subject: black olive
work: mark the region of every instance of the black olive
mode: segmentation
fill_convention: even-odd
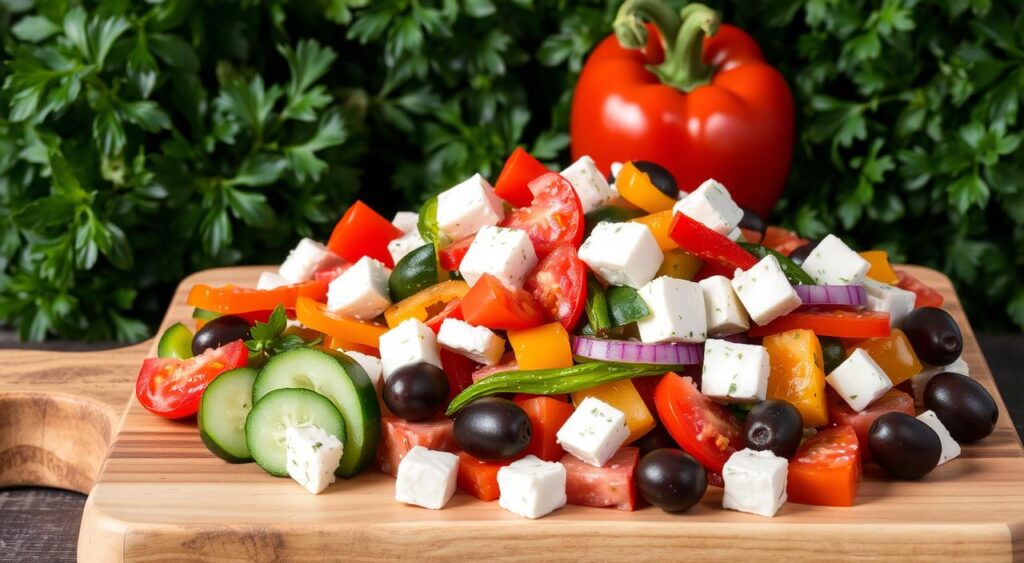
[[[193,355],[198,355],[211,348],[218,348],[223,345],[237,340],[246,340],[250,338],[251,324],[239,316],[225,315],[214,319],[208,322],[194,334],[191,346]]]
[[[940,366],[950,364],[960,357],[963,347],[963,337],[959,326],[949,313],[941,309],[933,307],[923,307],[913,311],[904,317],[901,327],[919,359],[930,364]]]
[[[803,266],[803,263],[820,242],[820,240],[813,240],[795,249],[788,255],[789,259],[799,266]]]
[[[403,366],[395,370],[385,381],[382,397],[385,404],[396,416],[411,422],[423,421],[439,413],[446,407],[450,389],[447,376],[440,368],[428,363],[422,362]]]
[[[995,401],[985,388],[973,379],[961,374],[946,372],[935,375],[927,384],[924,391],[924,401],[926,408],[932,410],[947,429],[954,440],[963,443],[975,442],[984,438],[992,433],[998,419],[999,412]]]
[[[819,337],[819,342],[822,349],[824,373],[829,374],[846,359],[845,349],[841,340],[835,337],[823,337]]]
[[[669,448],[661,448],[653,451],[643,456],[637,467],[636,482],[639,493],[649,503],[667,512],[679,512],[686,511],[702,499],[707,489],[707,474],[703,466],[689,454],[679,449]]]
[[[803,433],[803,426],[801,414],[797,408],[789,402],[782,400],[769,399],[753,406],[746,418],[744,434],[746,447],[757,451],[766,450],[772,451],[776,455],[787,459],[793,456],[800,444]]]
[[[460,448],[478,459],[486,461],[502,461],[514,458],[523,452],[529,444],[532,436],[532,426],[529,418],[523,409],[510,400],[494,397],[489,397],[476,400],[468,404],[459,411],[454,420],[454,438]]]
[[[666,169],[654,162],[637,160],[631,162],[636,168],[647,175],[654,186],[660,191],[670,198],[675,199],[679,198],[679,190],[677,182],[673,175]]]
[[[653,429],[631,444],[639,449],[640,456],[643,456],[652,451],[662,448],[678,448],[677,444],[662,425],[659,424]]]
[[[741,228],[760,233],[763,237],[767,228],[767,223],[758,213],[746,207],[740,206],[743,212],[743,216],[738,225]]]
[[[872,456],[876,463],[891,476],[901,479],[916,479],[925,475],[938,465],[942,448],[939,436],[928,425],[912,416],[901,412],[889,412],[878,417],[871,425],[868,436],[868,445]]]

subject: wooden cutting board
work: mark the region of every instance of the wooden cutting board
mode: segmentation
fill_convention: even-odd
[[[774,519],[721,510],[721,491],[711,487],[701,504],[683,515],[671,515],[649,507],[634,513],[570,506],[540,520],[528,521],[459,491],[441,512],[405,506],[393,501],[393,479],[373,470],[350,481],[339,481],[320,496],[311,496],[290,480],[270,477],[253,464],[229,465],[206,452],[193,422],[167,421],[146,413],[133,398],[134,381],[142,358],[155,353],[155,340],[106,352],[70,353],[0,350],[0,486],[45,485],[89,493],[78,542],[81,561],[336,559],[496,560],[500,559],[599,560],[892,558],[904,561],[961,558],[972,561],[1024,558],[1024,459],[1018,438],[949,280],[935,271],[908,266],[909,271],[944,294],[947,308],[965,330],[964,356],[973,374],[998,400],[1001,415],[995,433],[980,444],[965,446],[962,458],[938,468],[919,482],[897,482],[883,478],[877,467],[867,466],[855,508],[828,508],[787,503]],[[203,271],[181,282],[162,326],[191,318],[184,299],[194,282],[253,284],[261,268],[247,267]]]

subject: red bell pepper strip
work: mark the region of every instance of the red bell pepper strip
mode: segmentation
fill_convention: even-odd
[[[735,269],[747,270],[757,263],[757,258],[723,235],[708,228],[700,222],[677,211],[669,228],[669,237],[674,241],[684,250],[706,261],[712,261],[727,269],[731,278]]]
[[[473,325],[505,330],[519,330],[538,326],[546,322],[546,316],[543,309],[533,296],[523,290],[509,290],[496,277],[485,273],[462,299],[461,308],[465,321]]]
[[[361,201],[356,200],[349,208],[336,225],[328,242],[328,249],[353,264],[365,255],[380,261],[390,268],[394,266],[393,260],[387,246],[389,242],[403,235],[402,231]]]
[[[534,197],[528,185],[531,181],[544,174],[551,171],[522,148],[518,146],[506,161],[494,187],[496,195],[518,207],[525,207],[530,205]]]
[[[795,329],[807,329],[812,331],[818,336],[827,336],[843,338],[861,338],[884,337],[890,335],[890,317],[888,312],[828,310],[822,311],[795,312],[778,318],[765,326],[751,326],[748,335],[754,337],[759,337]]]

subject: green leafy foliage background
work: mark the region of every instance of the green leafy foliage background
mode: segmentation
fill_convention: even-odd
[[[17,327],[23,339],[70,338],[137,340],[149,334],[177,281],[193,270],[221,265],[278,262],[300,235],[325,236],[355,194],[383,212],[412,207],[476,171],[494,179],[505,156],[518,144],[552,164],[567,164],[567,119],[573,84],[589,50],[608,33],[619,1],[502,0],[166,0],[134,1],[0,0],[0,322]],[[769,61],[785,73],[797,99],[799,139],[786,195],[772,219],[814,237],[833,231],[862,245],[888,249],[897,259],[939,267],[953,277],[977,326],[997,330],[1024,326],[1024,166],[1019,108],[1024,86],[1024,16],[1013,2],[978,0],[766,0],[710,3],[759,40]]]

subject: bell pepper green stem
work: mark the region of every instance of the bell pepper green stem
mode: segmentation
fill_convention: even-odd
[[[686,5],[677,13],[665,5],[662,0],[626,0],[620,8],[613,25],[616,36],[622,46],[633,49],[645,47],[648,35],[644,20],[651,22],[659,32],[665,55],[663,63],[647,66],[665,84],[686,92],[709,82],[714,71],[713,67],[704,63],[702,50],[704,38],[716,34],[720,26],[720,18],[716,12],[704,4],[695,3]]]

